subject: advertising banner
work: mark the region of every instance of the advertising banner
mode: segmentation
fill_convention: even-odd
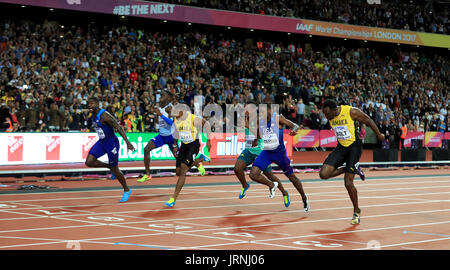
[[[404,141],[404,145],[403,146],[407,148],[410,147],[411,147],[411,140],[416,140],[414,139],[420,140],[424,140],[425,136],[425,133],[423,132],[408,132]]]
[[[293,146],[295,147],[302,148],[319,147],[320,143],[320,137],[319,130],[301,129],[300,129],[294,137],[293,140]]]
[[[127,133],[127,137],[136,150],[132,152],[128,151],[126,144],[122,137],[118,134],[116,134],[119,140],[120,148],[119,157],[119,161],[129,161],[144,160],[144,149],[147,144],[152,138],[156,137],[160,133]],[[170,149],[167,145],[161,147],[153,150],[150,153],[151,160],[176,160],[172,153]],[[201,147],[199,153],[209,156],[209,153],[206,147],[207,138],[205,133],[202,133],[199,139]],[[180,148],[181,143],[178,141],[178,145]]]
[[[236,157],[245,149],[246,145],[245,134],[243,133],[212,133],[210,136],[211,143],[211,147],[210,158]]]
[[[98,0],[94,1],[90,0],[0,0],[0,2],[44,7],[110,14],[122,16],[131,16],[202,24],[282,32],[297,33],[302,34],[373,41],[436,47],[450,48],[450,35],[428,33],[382,28],[353,25],[303,19],[253,14],[178,5],[156,2],[129,0]]]
[[[23,148],[24,140],[23,136],[7,136],[6,140],[2,139],[3,142],[7,141],[7,147],[8,145],[7,152],[7,161],[12,162],[21,162],[23,159]]]
[[[439,147],[439,149],[442,145],[442,140],[444,136],[444,133],[440,132],[426,132],[425,135],[425,147]]]
[[[337,143],[337,138],[333,130],[320,130],[320,146],[326,148],[333,148],[337,146],[338,142]]]
[[[61,140],[60,136],[46,136],[46,160],[59,160],[60,158],[60,152],[61,148],[60,146],[61,144]]]
[[[35,164],[62,163],[69,163],[84,162],[88,155],[89,151],[98,139],[97,133],[86,133],[78,132],[76,133],[0,133],[0,165]],[[136,150],[132,152],[128,151],[124,139],[118,134],[116,134],[120,144],[119,157],[119,161],[139,161],[144,159],[144,148],[149,141],[159,133],[127,133],[127,136]],[[174,160],[175,158],[167,145],[150,152],[151,160]],[[206,146],[206,134],[202,133],[200,137],[201,148],[199,152],[209,156]],[[98,158],[102,161],[107,161],[107,155]]]
[[[82,155],[81,157],[83,160],[87,158],[89,152],[93,145],[98,141],[98,137],[97,135],[83,134],[82,135]]]
[[[291,157],[293,154],[293,136],[292,136],[288,134],[292,131],[288,130],[284,130],[283,141],[284,141],[287,152],[288,157]]]
[[[445,132],[444,135],[444,139],[446,140],[450,140],[450,132]]]

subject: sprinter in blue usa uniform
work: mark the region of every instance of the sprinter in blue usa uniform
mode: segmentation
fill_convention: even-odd
[[[290,135],[294,136],[300,127],[294,123],[288,120],[284,117],[271,110],[271,104],[270,102],[265,110],[263,106],[260,111],[260,115],[266,111],[267,119],[261,119],[259,127],[260,135],[263,140],[263,149],[253,163],[250,174],[250,178],[254,181],[268,186],[270,189],[270,196],[272,199],[277,188],[277,182],[269,181],[265,176],[261,174],[272,162],[279,166],[300,194],[302,198],[304,210],[305,212],[309,211],[309,204],[308,199],[303,189],[301,181],[295,175],[291,166],[289,157],[287,155],[287,151],[284,144],[283,137],[283,130],[279,125],[285,125],[292,129]]]
[[[172,135],[174,131],[173,120],[169,115],[173,106],[171,102],[173,101],[174,95],[169,91],[163,90],[160,100],[160,104],[162,108],[154,108],[153,112],[158,115],[159,133],[158,135],[148,142],[144,149],[144,159],[145,173],[142,178],[136,181],[142,183],[152,178],[152,175],[150,173],[150,152],[154,149],[167,145],[170,149],[175,157],[177,156],[177,146],[174,142],[174,139]]]
[[[97,132],[99,139],[90,150],[87,158],[84,164],[89,167],[101,167],[110,169],[122,186],[124,190],[124,192],[120,202],[124,202],[128,201],[131,191],[127,184],[124,176],[118,166],[119,155],[120,147],[118,139],[113,131],[116,130],[120,134],[126,143],[129,151],[134,151],[135,149],[126,136],[124,131],[115,118],[104,109],[99,109],[99,101],[96,97],[91,97],[88,102],[88,107],[92,115],[92,127]],[[108,163],[101,162],[97,159],[106,154],[108,157]]]

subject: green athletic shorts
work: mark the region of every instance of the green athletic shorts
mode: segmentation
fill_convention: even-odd
[[[244,161],[247,165],[251,165],[254,162],[258,155],[253,153],[248,149],[244,149],[241,153],[238,158],[238,160],[240,160]],[[270,164],[264,171],[265,172],[272,172],[272,168]]]

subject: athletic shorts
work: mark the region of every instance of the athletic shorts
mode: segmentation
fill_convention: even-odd
[[[118,166],[120,146],[117,138],[109,140],[103,141],[105,140],[98,140],[92,147],[88,153],[98,159],[99,158],[104,155],[107,154],[108,158],[108,164],[111,166]]]
[[[194,140],[196,141],[187,144],[183,143],[181,143],[180,149],[179,149],[177,158],[176,159],[176,168],[177,168],[181,167],[181,163],[183,163],[190,167],[193,165],[195,158],[199,152],[200,145],[199,140]]]
[[[341,167],[345,162],[346,166],[346,172],[349,173],[356,174],[355,164],[359,162],[362,153],[362,149],[363,145],[360,141],[356,141],[346,148],[338,143],[338,145],[328,156],[324,162],[324,164],[330,165],[336,168]]]
[[[253,163],[253,167],[254,166],[258,167],[261,171],[265,171],[271,163],[274,163],[279,166],[285,175],[289,175],[293,174],[293,168],[292,168],[290,163],[291,163],[290,159],[288,158],[286,150],[283,151],[263,150],[258,156]]]
[[[167,144],[172,152],[173,149],[174,139],[172,135],[166,136],[165,136],[160,135],[160,134],[150,140],[153,141],[153,142],[156,148],[158,148],[166,144]]]
[[[253,164],[255,160],[258,156],[259,155],[254,154],[250,151],[248,149],[244,149],[241,153],[238,158],[238,160],[240,160],[244,161],[247,165],[247,166]],[[270,164],[264,171],[265,172],[271,172],[272,170],[272,168]]]

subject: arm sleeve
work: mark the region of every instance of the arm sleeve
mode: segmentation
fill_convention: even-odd
[[[161,115],[161,116],[165,122],[166,122],[170,125],[174,124],[173,123],[173,120],[164,115]]]

